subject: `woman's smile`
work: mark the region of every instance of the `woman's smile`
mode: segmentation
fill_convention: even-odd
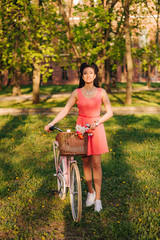
[[[93,68],[89,67],[86,67],[83,72],[83,80],[86,82],[90,81],[88,82],[93,82],[96,76]]]

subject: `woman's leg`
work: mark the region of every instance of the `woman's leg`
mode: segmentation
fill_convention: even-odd
[[[89,155],[88,157],[84,157],[82,158],[83,162],[83,169],[86,182],[88,187],[88,191],[91,193],[92,193],[94,192],[92,184],[92,177],[91,162],[91,158]]]
[[[101,161],[101,155],[92,155],[91,160],[92,167],[93,171],[93,176],[95,188],[96,194],[96,200],[100,200],[101,198],[101,190],[102,176]]]

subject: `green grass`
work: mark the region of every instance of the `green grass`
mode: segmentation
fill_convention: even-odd
[[[160,106],[160,91],[141,91],[139,92],[133,92],[132,95],[132,105],[130,106]],[[112,93],[114,94],[109,94],[109,96],[111,103],[112,106],[123,106],[125,105],[126,93]]]
[[[147,85],[147,83],[141,82],[133,82],[132,85],[133,89],[143,88],[142,89],[144,88],[145,89]],[[122,90],[120,89],[126,89],[126,83],[117,82],[116,85],[116,89]],[[151,85],[152,88],[159,88],[160,87],[160,83],[159,82],[155,83],[157,82],[152,82]]]
[[[53,94],[62,93],[71,92],[79,86],[77,85],[42,85],[44,86],[40,86],[40,94],[46,95]],[[21,88],[21,93],[24,94],[32,94],[32,85],[22,85]],[[10,87],[5,87],[5,85],[1,91],[0,90],[0,95],[2,95],[11,96],[12,94],[12,86]]]
[[[46,97],[40,99],[40,103],[35,105],[36,104],[33,104],[31,99],[20,100],[16,99],[11,101],[0,101],[0,108],[43,108],[60,107],[64,107],[68,99],[68,97],[64,96],[54,97],[54,94],[61,93],[69,93],[73,91],[77,86],[75,85],[57,85],[52,86],[42,86],[40,91],[41,95],[46,95]],[[132,95],[132,105],[130,106],[159,106],[160,104],[160,92],[159,90],[155,91],[149,90],[147,91],[143,91],[133,92]],[[109,96],[112,106],[124,106],[125,104],[126,93],[124,92],[114,92],[111,94],[109,94]],[[30,93],[31,86],[22,86],[22,94],[26,94]],[[136,89],[140,87],[145,87],[144,84],[140,83],[133,83],[133,87]],[[1,93],[0,100],[2,96],[10,96],[11,94],[10,92],[6,93],[4,88],[4,91],[0,91],[0,95]],[[125,83],[117,83],[117,89],[122,89],[125,85]],[[153,87],[158,86],[153,83]],[[53,97],[51,97],[51,94],[53,94]]]
[[[39,104],[34,104],[33,105],[32,100],[25,99],[27,100],[20,100],[4,101],[0,101],[0,108],[45,108],[60,107],[64,107],[67,102],[68,98],[69,97],[61,96],[57,98],[48,98],[41,99]]]
[[[71,92],[79,86],[77,85],[44,85],[40,87],[40,94],[47,95],[61,93],[66,93]],[[3,88],[4,89],[0,90],[0,95],[12,96],[12,86],[10,87],[3,86]],[[32,85],[22,85],[21,88],[21,93],[24,94],[32,94]],[[137,88],[145,89],[146,87],[146,83],[134,82],[136,83],[132,83],[133,89],[139,89]],[[114,88],[112,89],[122,90],[126,89],[126,83],[122,83],[118,82],[116,84],[116,88]],[[160,88],[160,83],[151,83],[151,87],[154,88]],[[104,87],[103,84],[102,87]]]
[[[122,240],[130,239],[141,240],[160,239],[160,233],[159,227],[160,223],[160,193],[159,189],[160,183],[159,175],[160,173],[160,154],[159,147],[160,143],[159,139],[160,133],[160,115],[137,115],[115,116],[104,124],[109,145],[110,153],[103,155],[102,160],[103,177],[102,190],[102,195],[103,211],[99,214],[93,212],[93,207],[85,208],[86,188],[84,180],[82,180],[83,202],[83,215],[80,223],[73,223],[69,203],[69,194],[64,202],[60,200],[57,194],[56,180],[53,176],[54,171],[52,147],[52,143],[56,133],[44,133],[43,126],[52,120],[54,116],[31,115],[27,116],[0,116],[0,183],[0,239],[72,239],[97,240],[112,239]],[[76,118],[75,116],[68,116],[57,125],[63,129],[68,128],[74,129]],[[80,158],[78,160],[82,178],[83,177],[82,164]]]

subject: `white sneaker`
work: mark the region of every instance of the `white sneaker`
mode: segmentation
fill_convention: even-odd
[[[92,193],[88,192],[87,196],[86,205],[88,207],[94,204],[95,202],[95,190],[94,193]]]
[[[99,212],[103,209],[102,208],[101,200],[96,200],[95,203],[95,207],[94,211]]]

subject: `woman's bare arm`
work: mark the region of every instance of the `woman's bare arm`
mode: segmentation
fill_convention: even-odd
[[[98,124],[100,124],[106,121],[113,116],[113,113],[110,101],[106,91],[103,89],[102,90],[102,101],[104,105],[106,112],[98,121]]]
[[[95,124],[99,124],[98,125],[104,122],[113,116],[113,112],[112,110],[110,101],[108,96],[105,90],[103,89],[102,88],[101,98],[102,96],[102,101],[104,105],[106,112],[103,116],[92,124],[91,123],[91,127],[90,125],[91,129],[95,129],[97,125]]]
[[[65,117],[76,102],[77,100],[77,90],[74,90],[71,95],[67,102],[67,103],[64,108],[60,111],[53,121],[44,127],[45,131],[49,131],[49,128],[54,125]]]

